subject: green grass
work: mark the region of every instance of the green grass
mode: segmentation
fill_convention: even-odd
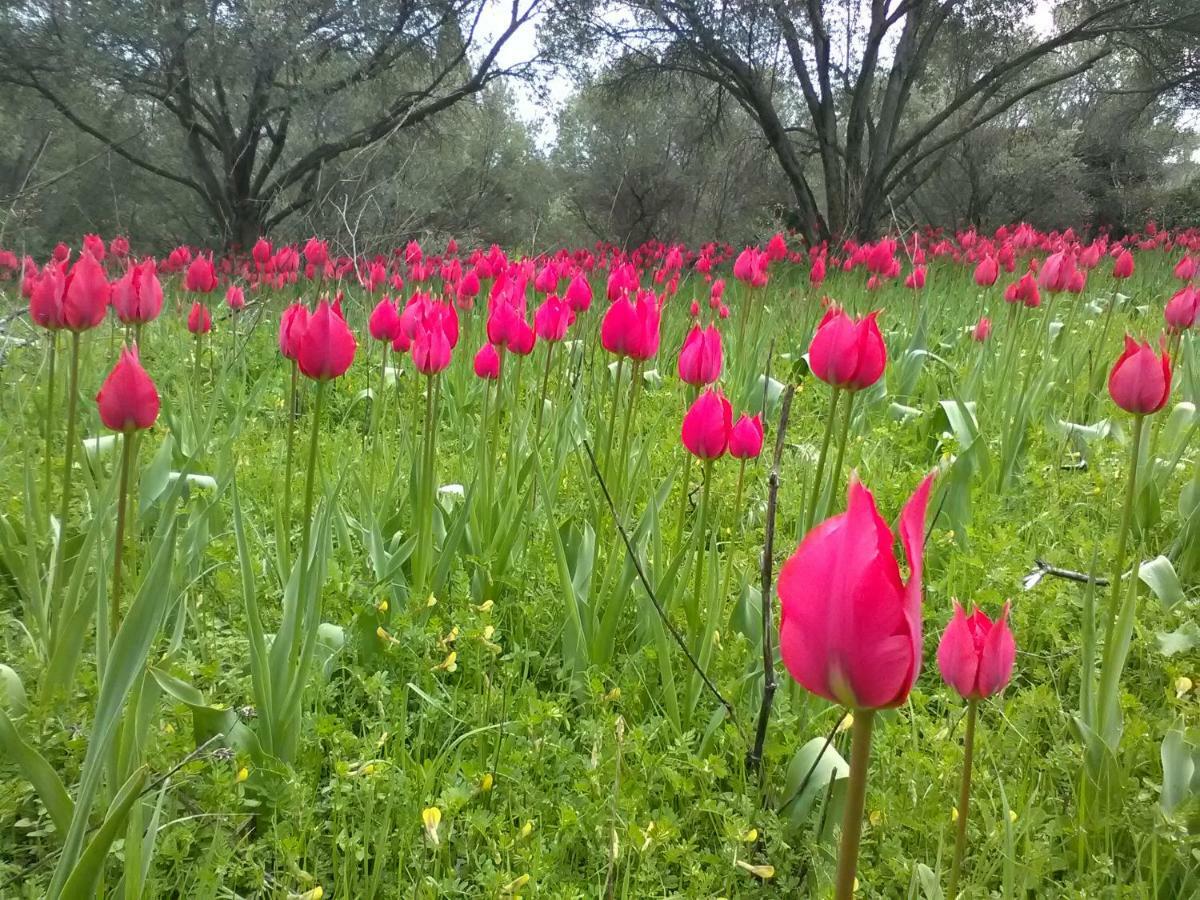
[[[145,895],[185,897],[288,896],[321,887],[326,897],[548,896],[820,896],[829,892],[836,852],[837,792],[820,791],[805,816],[780,811],[792,755],[836,726],[840,712],[791,683],[784,670],[766,743],[764,787],[743,765],[762,687],[755,614],[735,616],[745,586],[757,587],[774,411],[768,414],[767,453],[748,468],[742,509],[732,509],[738,465],[725,458],[713,468],[720,613],[707,657],[711,677],[738,712],[735,727],[704,691],[680,730],[664,705],[663,670],[674,675],[685,707],[690,670],[675,646],[656,640],[656,616],[631,571],[582,450],[570,439],[581,418],[596,445],[603,445],[609,397],[600,350],[577,378],[564,356],[551,381],[554,403],[538,468],[527,464],[543,348],[524,363],[518,399],[506,395],[485,469],[495,478],[507,470],[526,493],[540,470],[544,481],[516,519],[487,510],[455,550],[434,606],[373,569],[363,530],[373,516],[386,536],[412,534],[408,465],[423,408],[407,362],[380,433],[378,486],[368,489],[364,388],[378,385],[378,348],[362,345],[352,370],[330,390],[320,437],[322,486],[341,484],[331,534],[322,619],[344,628],[345,646],[317,670],[304,696],[301,738],[293,766],[214,744],[170,775]],[[1018,656],[1012,685],[981,708],[964,895],[1184,897],[1200,892],[1200,820],[1194,794],[1167,817],[1159,806],[1161,741],[1178,720],[1197,743],[1196,691],[1177,696],[1177,677],[1198,678],[1196,646],[1166,657],[1155,636],[1196,622],[1195,551],[1176,504],[1196,465],[1193,446],[1143,509],[1134,556],[1171,555],[1187,597],[1169,610],[1143,587],[1130,659],[1121,684],[1125,732],[1102,785],[1103,808],[1079,809],[1083,748],[1071,725],[1079,706],[1083,586],[1053,577],[1021,590],[1036,556],[1060,567],[1110,576],[1128,452],[1118,438],[1091,440],[1085,470],[1051,422],[1113,420],[1128,437],[1129,421],[1102,392],[1089,402],[1088,366],[1110,367],[1124,330],[1157,333],[1171,284],[1167,257],[1146,252],[1105,342],[1097,340],[1103,317],[1081,309],[1042,367],[1039,349],[1016,364],[1051,373],[1033,408],[1014,482],[1000,495],[995,489],[1001,430],[995,412],[1006,391],[994,359],[973,396],[990,468],[964,478],[970,519],[935,492],[925,575],[925,667],[908,701],[877,724],[859,874],[861,896],[930,896],[948,872],[965,706],[938,678],[933,652],[955,596],[994,612],[1011,596]],[[283,294],[269,297],[240,357],[220,313],[198,383],[172,283],[163,319],[147,327],[142,360],[162,392],[165,417],[140,442],[141,483],[169,432],[175,448],[171,466],[215,477],[218,489],[189,488],[181,499],[171,604],[149,659],[255,727],[244,601],[228,482],[235,471],[265,630],[278,627],[282,590],[272,551],[283,480],[288,371],[274,343]],[[879,306],[890,358],[885,384],[860,399],[845,470],[856,469],[890,521],[926,471],[960,458],[961,441],[938,422],[939,402],[966,388],[980,353],[999,353],[1007,336],[999,286],[982,294],[958,268],[936,263],[919,298],[897,285],[867,296],[859,273],[833,276],[823,290],[859,312]],[[726,327],[727,387],[737,411],[759,401],[755,384],[773,340],[772,376],[798,385],[781,471],[776,566],[793,550],[829,394],[800,364],[819,308],[806,283],[783,271],[753,300],[771,309],[752,325],[752,352],[730,359],[741,287]],[[677,587],[692,567],[670,568],[683,458],[677,434],[685,400],[673,368],[693,287],[688,281],[664,318],[659,385],[646,387],[631,434],[633,468],[618,506],[635,529],[665,478],[674,478],[641,552],[675,623],[686,623]],[[0,657],[23,678],[31,708],[14,722],[73,792],[94,723],[98,684],[92,636],[67,699],[40,699],[41,664],[23,628],[18,588],[0,560]],[[46,344],[21,322],[9,329],[32,343],[10,349],[0,372],[0,510],[19,530],[28,526],[22,507],[25,459],[40,473]],[[0,896],[37,897],[46,891],[61,842],[41,801],[10,760],[0,759]],[[438,483],[463,485],[476,504],[482,388],[468,368],[483,329],[468,322],[448,373],[437,449]],[[553,536],[594,529],[597,552],[588,602],[600,617],[615,605],[613,646],[583,661],[563,648],[571,627]],[[196,749],[191,709],[167,693],[150,707],[141,754],[157,778]],[[113,357],[108,323],[85,337],[80,431],[100,433],[92,399]],[[71,528],[113,514],[88,502],[113,476],[114,454],[88,469],[99,488],[78,494]],[[486,590],[480,548],[514,527],[511,562]],[[950,365],[904,356],[921,308],[927,348]],[[1189,335],[1172,403],[1195,400]],[[997,330],[985,348],[967,338],[984,302]],[[118,839],[108,860],[106,888],[119,880],[128,842]],[[367,302],[353,291],[346,301],[352,326],[363,335]],[[423,831],[421,811],[435,805],[442,813],[436,846]],[[146,574],[148,553],[132,552],[129,597]],[[601,312],[595,309],[571,334],[592,341]],[[306,384],[296,446],[304,447],[312,389]],[[151,504],[138,530],[147,539],[161,505]],[[94,593],[108,572],[93,564],[85,589]],[[58,423],[54,455],[57,498],[63,429]],[[1111,294],[1099,274],[1084,299]],[[446,502],[447,532],[466,504]],[[905,365],[915,366],[910,391],[901,391]],[[766,880],[740,864],[774,867]],[[900,421],[893,402],[920,412]],[[849,757],[848,730],[833,745]]]

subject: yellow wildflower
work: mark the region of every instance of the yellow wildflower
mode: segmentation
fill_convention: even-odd
[[[425,833],[432,844],[436,845],[440,842],[438,831],[442,817],[440,809],[436,807],[428,807],[423,810],[421,816]]]

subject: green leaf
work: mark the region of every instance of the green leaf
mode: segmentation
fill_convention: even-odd
[[[99,827],[71,872],[59,896],[68,900],[85,900],[95,895],[97,887],[109,849],[117,836],[123,829],[131,808],[138,799],[149,772],[148,767],[142,766],[135,771],[121,788],[114,800],[104,821]]]
[[[60,836],[65,835],[70,825],[74,811],[74,805],[55,769],[46,761],[44,757],[22,739],[4,710],[0,708],[0,745],[4,748],[6,756],[13,761],[34,788],[54,823]]]
[[[1160,654],[1169,657],[1189,652],[1200,643],[1200,626],[1193,622],[1188,622],[1173,632],[1161,632],[1156,635],[1158,641]]]
[[[787,770],[783,795],[785,799],[781,810],[795,826],[799,826],[810,816],[819,798],[825,794],[831,783],[848,780],[849,764],[825,737],[816,737],[804,744],[794,755]]]
[[[1142,563],[1138,573],[1139,577],[1153,592],[1168,609],[1186,598],[1180,581],[1170,560],[1165,556],[1160,555],[1152,560]]]
[[[1185,743],[1182,723],[1178,722],[1166,735],[1161,746],[1161,759],[1163,770],[1163,780],[1160,803],[1164,813],[1169,817],[1190,792],[1190,786],[1196,768],[1191,748]]]

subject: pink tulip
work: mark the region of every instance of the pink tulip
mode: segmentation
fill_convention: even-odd
[[[570,305],[551,292],[542,304],[534,311],[534,328],[538,337],[545,341],[556,342],[564,338],[573,319],[573,315]]]
[[[682,381],[690,385],[699,387],[715,383],[720,376],[723,365],[723,356],[721,336],[716,326],[712,325],[702,330],[698,325],[694,325],[686,337],[678,359],[678,372]]]
[[[999,270],[998,262],[996,258],[991,256],[987,256],[982,259],[975,268],[973,276],[976,285],[983,287],[989,287],[995,284],[998,278]]]
[[[307,307],[302,303],[297,302],[286,308],[281,318],[279,332],[279,344],[282,355],[286,358],[294,361],[298,360],[301,339],[307,327],[310,316]]]
[[[1168,302],[1164,310],[1164,318],[1167,324],[1172,330],[1179,331],[1190,329],[1194,325],[1200,303],[1200,291],[1189,285],[1176,292]]]
[[[400,332],[400,317],[395,305],[389,297],[384,297],[374,308],[368,322],[368,330],[371,337],[377,341],[383,341],[394,342]]]
[[[1191,280],[1196,275],[1197,269],[1197,263],[1195,259],[1185,254],[1179,261],[1174,268],[1173,272],[1175,277],[1180,280],[1186,282]]]
[[[1138,342],[1126,334],[1124,351],[1115,363],[1108,380],[1109,393],[1116,404],[1125,411],[1138,415],[1151,414],[1163,408],[1169,398],[1172,378],[1171,362],[1164,348],[1157,356],[1148,342]]]
[[[700,394],[684,416],[681,429],[681,440],[687,450],[699,459],[714,460],[726,453],[732,428],[732,409],[728,400],[716,390],[709,389]]]
[[[1007,621],[1010,605],[1006,602],[998,619],[993,621],[979,608],[968,618],[961,605],[956,599],[952,619],[945,629],[937,649],[938,666],[943,680],[964,699],[979,700],[993,696],[1006,686],[1012,674],[1016,651],[1015,642]]]
[[[852,391],[857,391],[871,386],[882,376],[886,363],[886,348],[876,322],[877,313],[873,312],[855,322],[840,308],[831,307],[824,316],[815,333],[809,348],[809,364],[814,375],[831,386]]]
[[[97,326],[102,322],[106,313],[111,289],[100,263],[88,253],[83,253],[66,276],[62,300],[62,314],[65,327],[76,332],[81,332]]]
[[[225,296],[226,303],[230,310],[236,312],[245,308],[246,303],[243,288],[238,285],[230,285]]]
[[[990,319],[987,317],[981,317],[977,324],[973,327],[971,336],[974,341],[982,343],[986,341],[991,334],[992,326]]]
[[[195,335],[208,334],[212,328],[211,314],[208,309],[203,303],[195,301],[190,309],[186,324],[188,331]]]
[[[495,346],[489,343],[485,343],[474,357],[473,365],[476,376],[482,379],[493,380],[499,379],[501,367],[501,357]]]
[[[140,363],[136,347],[122,350],[118,361],[102,385],[96,397],[100,418],[104,425],[111,430],[123,432],[146,429],[152,426],[156,420],[160,409],[160,400],[155,384]]]
[[[743,460],[757,458],[761,453],[764,441],[764,434],[761,416],[756,413],[753,417],[743,414],[733,426],[729,441],[729,452],[732,457]]]
[[[152,259],[129,267],[125,273],[112,287],[112,305],[119,320],[127,324],[145,323],[153,320],[160,314],[163,303],[163,292]]]
[[[1113,268],[1113,277],[1117,279],[1126,279],[1132,276],[1134,272],[1134,260],[1132,254],[1127,250],[1122,250],[1116,257]]]
[[[321,301],[317,309],[310,318],[300,337],[297,360],[301,373],[314,380],[324,381],[339,377],[347,371],[353,360],[356,350],[356,343],[352,332],[342,317],[336,313],[328,301]]]
[[[208,293],[214,290],[217,285],[217,278],[214,265],[211,258],[207,256],[197,256],[188,266],[185,276],[185,287],[189,292]]]
[[[904,507],[898,524],[909,570],[908,582],[903,581],[892,551],[894,537],[886,521],[878,514],[872,494],[854,477],[850,484],[847,511],[823,522],[810,531],[780,571],[778,589],[781,605],[779,644],[783,662],[794,679],[812,693],[851,708],[869,710],[899,706],[905,701],[922,665],[921,592],[925,512],[933,476],[926,477]]]

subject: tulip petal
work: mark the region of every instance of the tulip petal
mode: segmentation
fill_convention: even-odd
[[[1010,680],[1015,658],[1015,642],[1007,622],[1011,604],[1006,602],[1001,614],[993,625],[985,639],[979,659],[978,670],[978,694],[983,697],[989,697],[1000,691]]]
[[[943,634],[937,649],[938,667],[944,681],[962,697],[969,698],[976,694],[979,658],[962,605],[954,601],[954,614]]]

